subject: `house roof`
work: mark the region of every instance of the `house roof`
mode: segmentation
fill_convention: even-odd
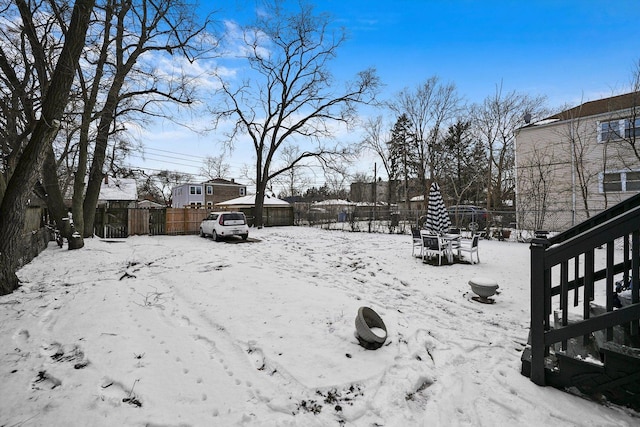
[[[130,200],[134,201],[138,199],[137,192],[136,180],[131,178],[120,178],[108,177],[106,184],[104,179],[102,182],[100,191],[99,200],[103,201]]]
[[[240,197],[222,202],[216,204],[216,206],[223,206],[246,207],[251,207],[255,205],[255,195],[245,195],[247,196]],[[287,202],[278,198],[269,196],[265,196],[263,206],[268,207],[284,207],[291,205]]]
[[[245,186],[244,185],[238,183],[233,180],[229,180],[222,178],[216,178],[207,181],[202,184],[206,184],[225,185],[241,186]]]
[[[590,116],[628,109],[635,107],[640,107],[640,92],[632,92],[630,93],[615,96],[598,100],[587,102],[549,117],[542,121],[551,120],[566,120]]]

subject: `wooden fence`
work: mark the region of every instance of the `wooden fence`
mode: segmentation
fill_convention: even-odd
[[[208,212],[206,209],[194,209],[172,208],[166,208],[166,234],[170,235],[189,234],[195,234],[199,233],[199,227],[202,220],[207,216]]]
[[[97,210],[94,229],[96,235],[103,238],[124,238],[130,235],[169,235],[198,234],[201,220],[207,215],[207,211],[203,209],[181,209],[177,208],[155,209],[131,208],[103,208]]]

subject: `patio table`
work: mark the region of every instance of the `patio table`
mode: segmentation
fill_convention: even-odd
[[[454,234],[443,233],[443,234],[433,235],[439,238],[441,247],[443,248],[449,264],[453,264],[453,258],[454,254],[453,250],[459,247],[459,243],[462,236],[459,234]],[[426,234],[428,235],[433,234],[427,230],[421,230],[420,233],[422,235]]]

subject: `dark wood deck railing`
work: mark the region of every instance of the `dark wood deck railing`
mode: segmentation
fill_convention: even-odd
[[[530,379],[536,384],[545,385],[545,359],[552,345],[560,343],[565,351],[569,339],[583,336],[586,340],[592,332],[604,330],[606,340],[613,340],[613,328],[618,325],[629,325],[630,334],[638,337],[640,322],[640,193],[579,225],[549,239],[533,239],[531,245],[531,364]],[[616,293],[614,276],[622,273],[624,283],[631,283],[631,304],[621,308],[614,307]],[[606,312],[600,315],[592,315],[591,308],[596,284],[606,286]],[[558,308],[562,314],[560,324],[552,328],[551,319],[554,297],[559,297]],[[576,307],[582,304],[582,320],[568,322],[569,303]],[[596,271],[595,250],[606,249],[606,267]],[[615,260],[615,248],[616,240],[623,250],[622,260]]]

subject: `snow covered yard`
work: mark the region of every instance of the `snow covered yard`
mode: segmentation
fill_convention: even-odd
[[[639,424],[638,414],[623,408],[603,406],[549,387],[538,387],[520,374],[520,356],[527,339],[529,318],[529,245],[512,242],[480,241],[480,264],[428,265],[411,256],[411,236],[339,232],[300,227],[251,229],[250,235],[260,242],[233,244],[215,242],[195,236],[140,236],[114,242],[88,238],[85,249],[74,251],[59,249],[54,243],[18,273],[24,285],[16,293],[0,297],[0,426],[38,426],[219,426],[240,425],[347,426],[476,425],[630,426]],[[370,306],[384,319],[389,335],[384,347],[372,352],[357,345],[354,321],[359,306]],[[474,302],[467,281],[476,275],[492,278],[501,286],[494,305]]]

